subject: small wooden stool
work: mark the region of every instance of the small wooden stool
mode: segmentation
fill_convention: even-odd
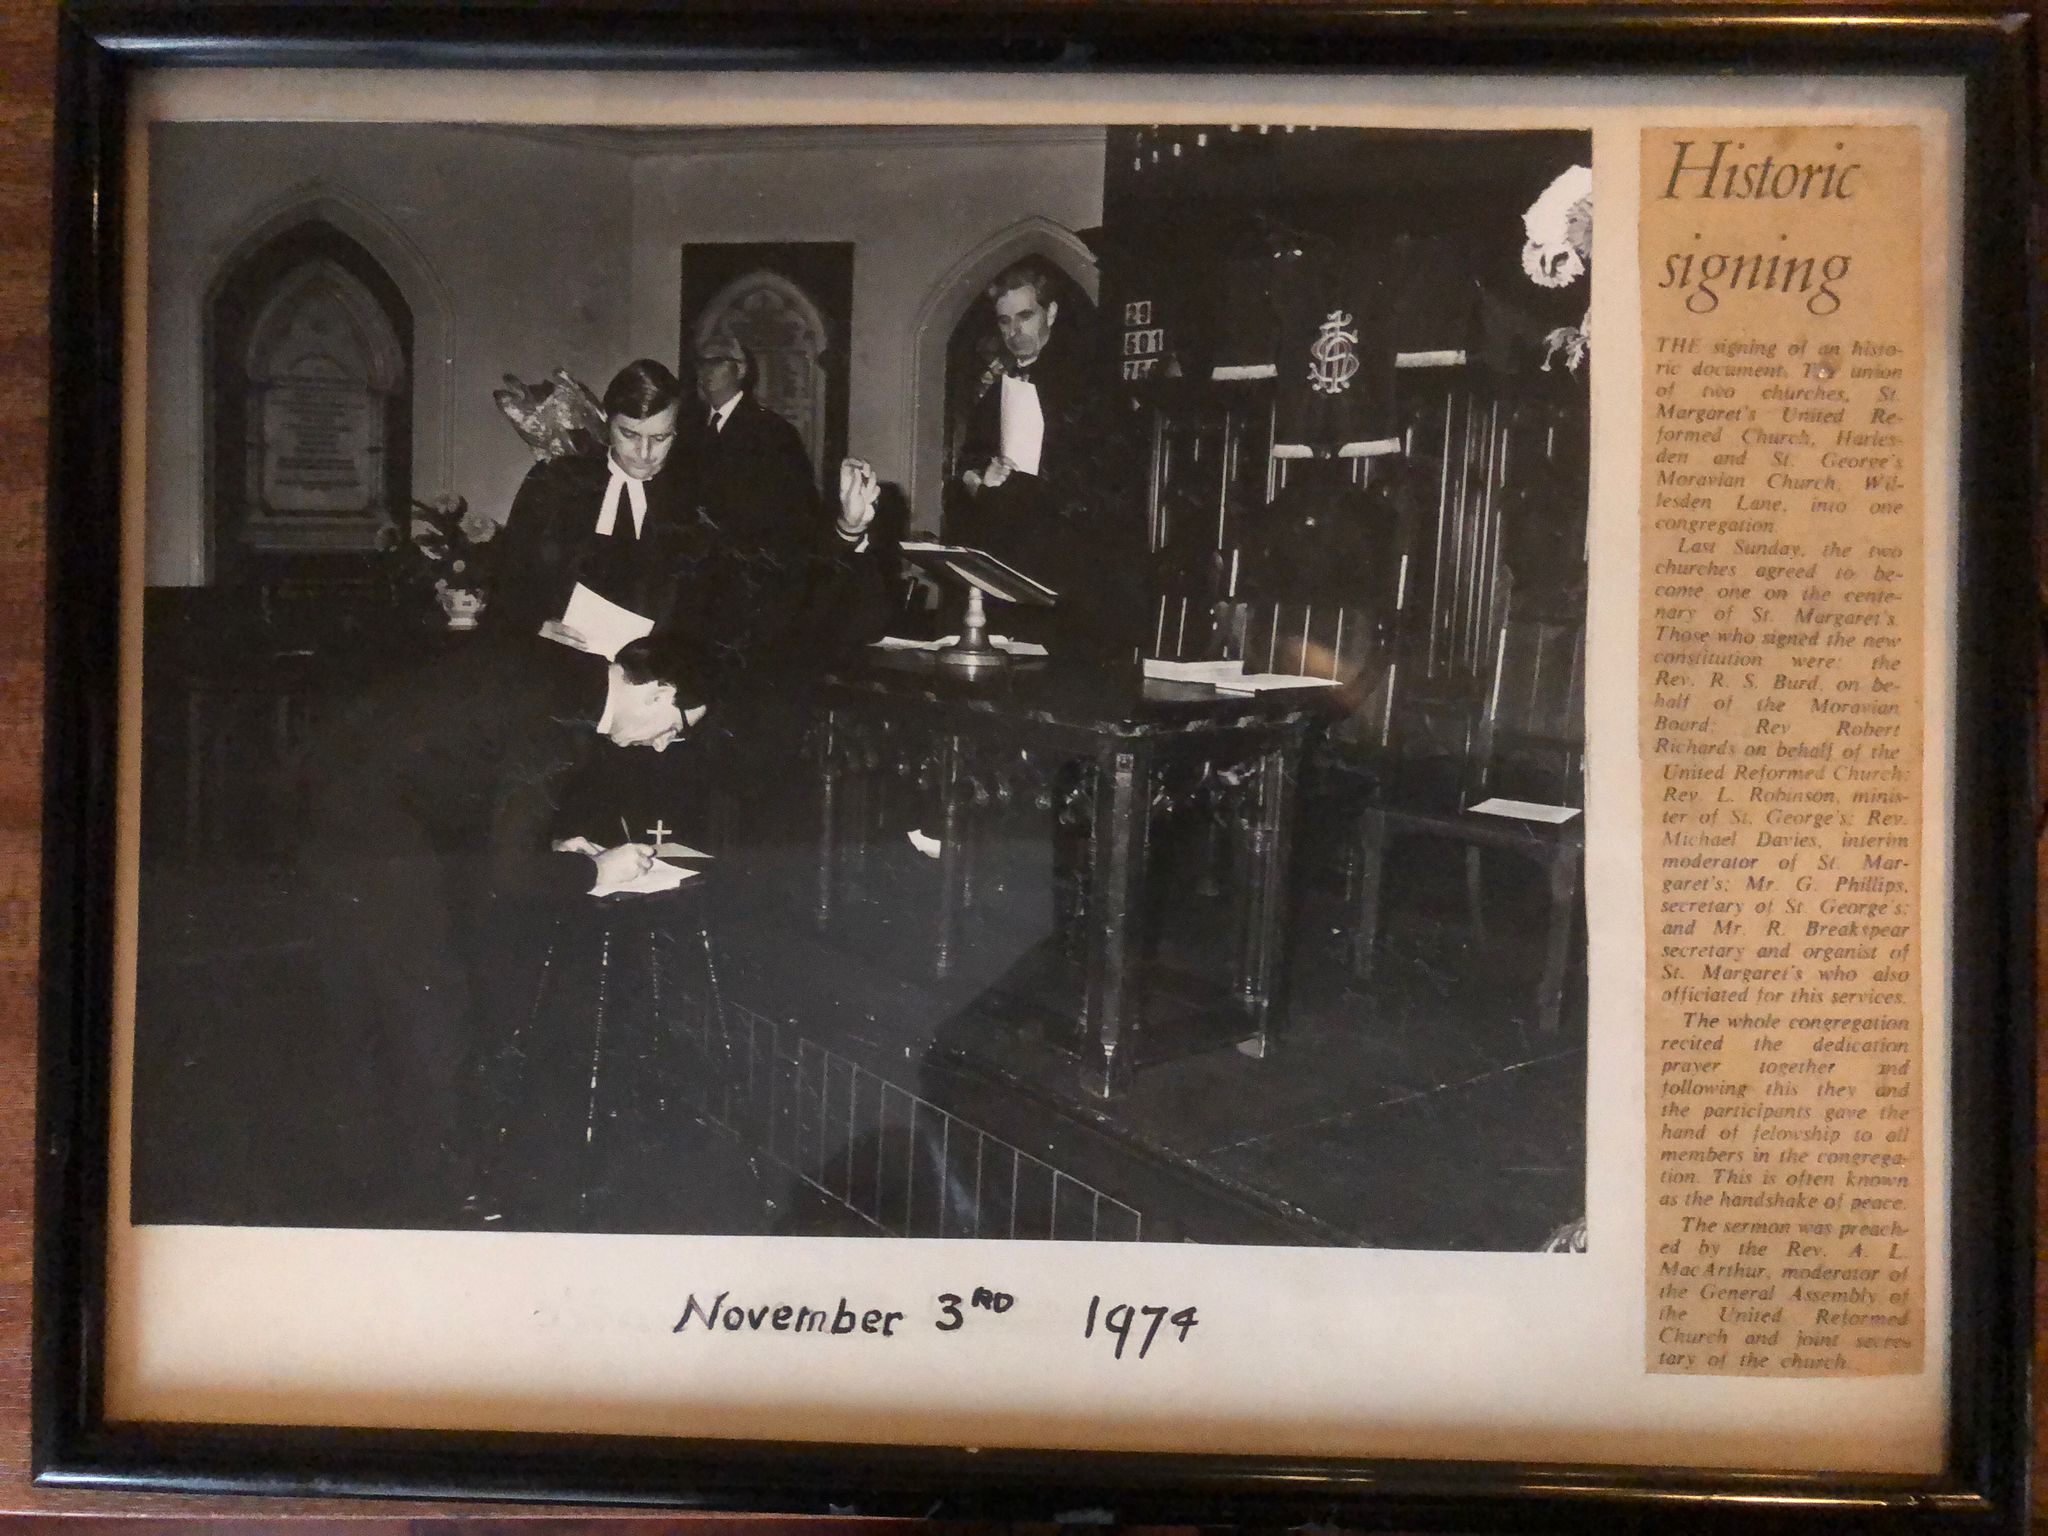
[[[591,899],[563,907],[548,930],[526,1008],[517,1014],[485,1069],[490,1116],[484,1186],[489,1211],[524,1222],[537,1214],[568,1220],[592,1216],[617,1173],[656,1157],[674,1117],[716,1114],[735,1078],[705,887],[711,877],[701,874],[672,891]]]

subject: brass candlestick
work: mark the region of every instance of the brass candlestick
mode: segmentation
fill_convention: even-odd
[[[1008,664],[1010,657],[990,643],[986,631],[986,615],[982,589],[970,583],[961,636],[952,645],[941,647],[935,654],[940,664],[972,675],[997,669]]]

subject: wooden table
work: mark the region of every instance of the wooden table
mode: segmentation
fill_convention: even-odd
[[[831,921],[848,835],[858,831],[846,805],[858,776],[912,752],[934,771],[941,902],[934,967],[942,976],[956,961],[962,917],[971,895],[974,764],[996,760],[1033,764],[1086,844],[1079,876],[1082,932],[1081,1074],[1087,1091],[1104,1098],[1123,1088],[1141,1051],[1142,923],[1155,801],[1199,795],[1217,805],[1240,845],[1234,991],[1249,1026],[1242,1049],[1262,1057],[1270,1048],[1284,998],[1290,856],[1301,755],[1321,689],[1229,695],[1201,685],[1147,679],[1131,669],[1023,664],[975,681],[944,675],[923,654],[882,653],[827,680],[821,699],[818,920]]]

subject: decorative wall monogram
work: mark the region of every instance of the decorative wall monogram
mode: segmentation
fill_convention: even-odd
[[[1319,334],[1309,348],[1312,361],[1307,377],[1313,390],[1325,394],[1341,394],[1347,390],[1360,367],[1357,351],[1358,334],[1354,328],[1354,316],[1340,309],[1331,311],[1322,323]]]

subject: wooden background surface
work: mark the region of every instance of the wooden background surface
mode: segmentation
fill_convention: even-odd
[[[55,1495],[32,1490],[27,1479],[28,1302],[29,1298],[41,735],[44,473],[48,368],[47,294],[55,7],[51,0],[0,0],[0,758],[0,1522],[11,1512],[127,1513],[122,1529],[143,1536],[163,1523],[187,1532],[224,1514],[244,1519],[288,1511],[346,1521],[350,1533],[414,1528],[422,1515],[450,1515],[452,1506],[393,1507],[226,1498],[191,1500],[151,1496]],[[740,1530],[762,1536],[781,1528],[820,1532],[839,1527],[864,1533],[928,1529],[913,1522],[771,1521],[696,1517],[632,1521],[635,1531],[686,1526],[692,1536]],[[464,1530],[485,1530],[512,1510],[476,1511]],[[575,1518],[550,1518],[544,1526],[568,1533],[588,1524]],[[2048,1528],[2048,1499],[2036,1488],[2036,1528]],[[2048,1360],[2037,1334],[2036,1369]],[[630,1528],[606,1518],[606,1535]],[[521,1532],[536,1532],[542,1524],[522,1519]],[[2037,1413],[2037,1458],[2043,1451]]]

